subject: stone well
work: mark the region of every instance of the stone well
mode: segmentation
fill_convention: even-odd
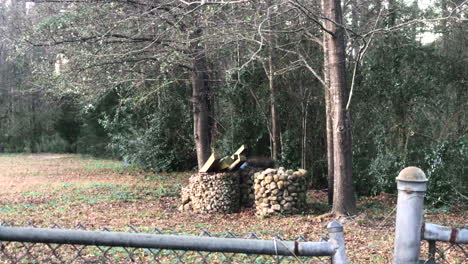
[[[184,187],[181,194],[182,198],[182,204],[178,209],[182,211],[191,211],[201,213],[232,213],[239,212],[241,207],[250,208],[254,207],[257,215],[264,216],[275,214],[293,214],[302,211],[306,205],[306,171],[301,169],[297,171],[289,170],[284,170],[284,168],[274,169],[268,169],[261,171],[257,168],[247,168],[234,172],[204,173],[196,173],[190,177],[188,186]]]
[[[240,203],[242,207],[249,208],[250,208],[254,207],[255,203],[254,181],[255,173],[256,173],[262,170],[258,168],[247,167],[243,169],[236,172],[238,174],[239,180]]]
[[[277,169],[267,169],[261,172],[255,173],[254,185],[256,214],[262,216],[274,214],[291,214],[299,212],[304,209],[306,202],[306,170],[301,169],[297,171],[288,170],[286,171],[282,168]]]
[[[221,173],[198,173],[191,176],[189,180],[189,185],[183,188],[181,193],[182,199],[182,205],[178,208],[181,210],[192,211],[202,213],[231,213],[238,212],[240,208],[239,177],[236,173],[226,172]]]

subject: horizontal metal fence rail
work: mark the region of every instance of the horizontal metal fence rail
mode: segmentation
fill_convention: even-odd
[[[454,243],[459,244],[468,244],[468,229],[460,229],[448,227],[431,223],[425,223],[423,227],[423,239],[430,241],[438,241]]]
[[[464,245],[468,244],[468,229],[460,229],[448,227],[431,223],[424,223],[422,229],[422,239],[428,241],[429,245],[428,256],[428,260],[423,262],[427,264],[444,263],[450,264],[455,263],[465,263],[468,258],[468,253],[465,249]],[[447,258],[448,252],[452,254],[456,253],[460,256],[458,260],[453,260],[449,261]],[[437,247],[436,242],[445,242],[445,244],[450,243],[444,247]]]
[[[144,228],[140,234],[137,228],[129,227],[128,232],[113,232],[105,227],[102,231],[88,231],[83,225],[77,225],[75,229],[63,229],[55,224],[52,228],[38,228],[33,225],[26,227],[12,227],[6,223],[0,224],[0,263],[132,263],[284,263],[324,263],[347,264],[343,227],[339,222],[330,222],[327,227],[329,241],[309,242],[300,236],[295,241],[285,241],[278,235],[269,240],[262,239],[256,233],[249,233],[241,238],[230,232],[215,236],[204,230],[199,236],[179,235],[171,231],[165,234],[160,230],[156,228],[149,230]]]
[[[108,232],[75,230],[40,228],[5,227],[0,227],[0,241],[8,241],[38,243],[68,244],[83,245],[121,247],[165,249],[192,251],[220,252],[271,255],[292,256],[332,256],[336,251],[335,247],[329,242],[305,242],[274,240],[261,240],[230,238],[203,237],[174,235],[167,235],[145,234],[121,232]]]

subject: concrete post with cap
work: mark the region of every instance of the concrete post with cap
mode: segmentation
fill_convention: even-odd
[[[336,221],[331,221],[327,226],[327,230],[329,234],[329,242],[335,246],[336,250],[335,254],[332,257],[332,259],[331,263],[334,264],[348,264],[347,259],[345,247],[344,232],[342,224]]]
[[[415,264],[419,263],[421,240],[421,230],[423,222],[424,197],[427,189],[427,179],[423,171],[416,167],[407,167],[401,171],[396,179],[397,183],[398,195],[395,234],[395,238],[393,264]]]

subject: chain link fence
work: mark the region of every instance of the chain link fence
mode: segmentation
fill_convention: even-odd
[[[427,260],[423,263],[430,264],[463,264],[468,262],[468,253],[466,245],[462,244],[454,243],[448,243],[444,242],[436,244],[436,241],[427,241],[428,247],[428,253]]]
[[[185,239],[190,237],[193,243],[204,243],[203,238],[225,238],[229,242],[242,241],[253,241],[269,243],[273,243],[273,251],[271,255],[264,254],[217,252],[169,249],[151,247],[117,246],[111,246],[104,237],[104,233],[95,231],[79,232],[87,230],[83,225],[78,225],[72,230],[67,230],[55,225],[48,229],[42,229],[30,224],[24,228],[13,227],[9,224],[3,223],[0,227],[0,234],[2,238],[0,250],[0,263],[7,263],[331,263],[331,255],[325,256],[299,256],[306,251],[298,252],[298,248],[291,248],[291,245],[300,245],[306,241],[310,247],[311,243],[327,247],[331,245],[323,238],[321,242],[309,242],[302,236],[298,236],[295,241],[284,241],[281,236],[277,235],[264,240],[265,235],[253,233],[241,234],[236,234],[229,232],[222,234],[213,234],[207,231],[203,231],[197,236],[189,236],[172,231],[163,231],[157,228],[151,230],[132,227],[128,228],[127,232],[114,232],[107,228],[100,230],[110,235],[117,234],[117,240],[121,237],[120,245],[128,243],[127,236],[139,235],[144,237],[136,237],[137,241],[144,241],[145,237],[153,236],[155,239],[159,236]],[[90,239],[91,241],[75,243],[69,243],[77,240],[66,233],[54,234],[54,230],[69,232],[94,234],[98,236]],[[11,230],[18,233],[16,241],[13,239],[5,240]],[[50,243],[46,242],[55,239],[62,240],[66,243]],[[324,254],[326,250],[322,249],[312,254]],[[33,242],[25,242],[25,240],[38,241],[42,239],[45,243]],[[40,231],[44,231],[45,239],[40,238]],[[251,252],[252,248],[246,248],[246,252]],[[104,241],[104,245],[100,245],[100,240]],[[115,244],[119,244],[118,240]]]

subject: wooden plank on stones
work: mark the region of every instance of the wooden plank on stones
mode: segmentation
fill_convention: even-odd
[[[209,158],[205,163],[201,169],[198,171],[207,173],[205,172],[215,171],[217,168],[219,164],[220,157],[218,153],[213,152]]]
[[[245,145],[243,145],[230,157],[234,159],[236,158],[233,156],[238,155],[242,155],[244,152],[245,151],[247,150],[247,146]]]
[[[228,169],[235,160],[235,159],[232,158],[232,156],[227,156],[223,158],[222,158],[219,163],[219,170],[223,170]]]
[[[242,155],[234,154],[235,159],[233,163],[229,166],[229,170],[232,171],[237,170],[243,163],[246,159],[246,157]]]

